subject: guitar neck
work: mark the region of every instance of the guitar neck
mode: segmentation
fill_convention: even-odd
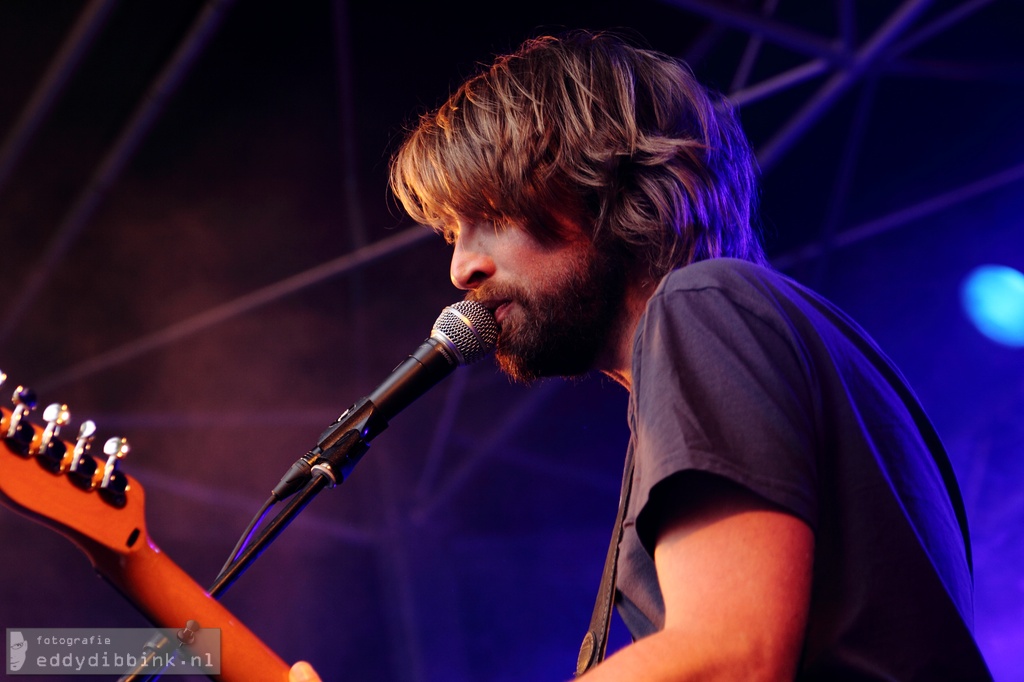
[[[188,621],[195,621],[204,629],[221,629],[221,673],[215,679],[231,682],[249,682],[261,680],[280,682],[287,680],[289,667],[235,616],[206,592],[153,543],[148,540],[140,543],[137,550],[122,556],[99,553],[93,555],[98,570],[155,625],[167,628],[183,628]]]

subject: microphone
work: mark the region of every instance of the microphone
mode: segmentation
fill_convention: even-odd
[[[405,408],[461,365],[473,363],[487,355],[496,345],[499,330],[493,314],[479,302],[464,300],[446,307],[434,323],[431,335],[367,397],[387,421]]]
[[[387,427],[389,420],[454,371],[458,366],[475,362],[490,353],[496,345],[499,329],[493,314],[480,302],[464,300],[445,307],[434,324],[430,336],[370,394],[350,407],[321,434],[316,447],[292,465],[272,491],[272,496],[279,500],[293,494],[309,479],[311,470],[329,466],[332,479],[336,477],[344,480],[368,446],[368,442]]]

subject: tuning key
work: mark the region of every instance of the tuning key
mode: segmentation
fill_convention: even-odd
[[[30,447],[35,434],[34,427],[24,419],[30,411],[36,406],[37,400],[35,393],[32,389],[21,386],[14,391],[12,398],[15,408],[12,413],[5,437],[6,444],[11,451],[23,456],[28,456]]]
[[[80,427],[73,453],[72,461],[69,468],[72,472],[77,469],[80,459],[91,447],[97,428],[95,423],[91,420],[85,420]]]
[[[128,480],[126,475],[118,469],[118,462],[126,457],[130,450],[127,439],[115,437],[107,440],[104,446],[104,453],[108,456],[103,475],[98,491],[102,498],[112,505],[119,507],[123,507],[127,499],[125,495],[128,489]]]
[[[106,487],[108,484],[112,473],[116,471],[116,467],[118,462],[126,457],[130,451],[130,447],[126,438],[120,437],[112,437],[105,442],[103,450],[104,454],[108,456],[105,468],[105,474],[101,486]]]
[[[69,479],[77,486],[87,490],[92,488],[94,476],[98,468],[95,458],[89,452],[96,433],[96,424],[90,420],[86,420],[80,427],[68,472]]]
[[[37,462],[51,473],[60,473],[65,464],[65,460],[68,454],[67,447],[59,438],[60,428],[70,420],[70,414],[66,404],[53,403],[46,408],[43,413],[43,418],[47,423],[40,440]]]

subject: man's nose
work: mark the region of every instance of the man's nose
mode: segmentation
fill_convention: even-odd
[[[450,269],[451,282],[458,288],[464,290],[470,290],[479,286],[486,280],[495,274],[495,264],[490,255],[476,244],[458,239],[455,244]]]

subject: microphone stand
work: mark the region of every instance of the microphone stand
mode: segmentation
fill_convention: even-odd
[[[285,498],[299,485],[303,486],[300,491],[221,574],[209,590],[211,596],[219,598],[280,534],[325,486],[334,487],[345,480],[368,449],[370,441],[389,425],[370,398],[363,398],[348,409],[321,434],[317,446],[311,451],[312,461],[309,455],[302,457],[285,476],[275,490],[275,494]],[[297,466],[301,470],[310,465],[309,473],[294,473]],[[312,478],[303,484],[303,479]]]
[[[273,518],[259,534],[217,579],[208,591],[212,597],[219,598],[280,534],[325,486],[334,487],[345,478],[369,447],[368,442],[353,429],[344,433],[331,448],[323,453],[311,470],[311,479],[277,516]]]

